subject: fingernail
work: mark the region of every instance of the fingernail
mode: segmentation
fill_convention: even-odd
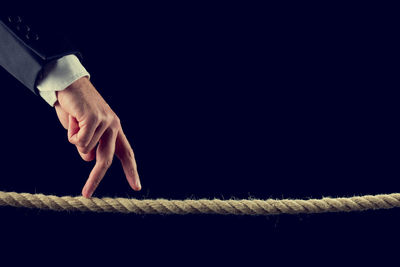
[[[139,179],[137,180],[136,181],[136,187],[139,189],[137,190],[141,190],[141,184]]]

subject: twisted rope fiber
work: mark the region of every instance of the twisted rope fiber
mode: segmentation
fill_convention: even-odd
[[[51,195],[9,192],[0,191],[0,206],[7,206],[44,209],[59,211],[81,211],[104,212],[134,213],[139,214],[203,214],[262,215],[285,214],[315,213],[332,212],[344,212],[394,208],[400,206],[400,193],[358,196],[341,198],[335,198],[327,197],[320,199],[310,199],[306,200],[298,199],[283,199],[279,200],[273,199],[264,200],[256,199],[226,200],[215,199],[183,200],[151,199],[140,200],[125,198],[110,198],[108,197],[87,199],[81,196],[77,197],[65,196],[62,197]]]

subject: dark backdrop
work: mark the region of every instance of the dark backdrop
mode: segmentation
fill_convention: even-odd
[[[392,56],[395,50],[391,17],[372,7],[334,7],[298,6],[274,7],[227,5],[155,5],[148,4],[114,10],[84,11],[70,14],[42,13],[42,21],[65,35],[81,49],[84,65],[91,74],[93,84],[118,115],[135,152],[143,188],[141,192],[134,192],[129,187],[117,158],[95,193],[96,197],[168,198],[172,199],[199,198],[314,198],[398,192],[399,160],[398,125],[399,109],[395,68]],[[10,251],[19,251],[23,245],[34,261],[54,255],[76,263],[84,259],[92,263],[97,257],[135,262],[141,258],[150,263],[154,261],[179,261],[226,264],[228,258],[237,262],[267,263],[272,259],[309,261],[315,253],[338,261],[357,260],[354,249],[358,247],[365,251],[378,249],[373,242],[384,243],[398,237],[399,210],[395,209],[344,214],[292,215],[257,217],[202,215],[177,216],[101,214],[31,210],[2,207],[0,213],[4,242]],[[0,190],[61,195],[79,195],[94,163],[86,163],[79,156],[74,146],[68,143],[66,130],[61,126],[53,109],[2,70],[1,74],[2,168]],[[368,259],[377,253],[363,255]]]

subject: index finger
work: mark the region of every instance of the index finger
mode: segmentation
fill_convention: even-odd
[[[139,191],[141,190],[141,185],[138,172],[137,170],[137,166],[133,150],[122,129],[122,127],[119,127],[116,143],[115,153],[121,162],[122,166],[128,182],[132,189]]]
[[[105,175],[110,166],[111,166],[115,150],[116,136],[116,132],[110,129],[108,129],[103,135],[100,140],[97,148],[96,155],[96,163],[93,169],[90,174],[88,179],[85,185],[82,190],[82,195],[87,198],[90,198]]]

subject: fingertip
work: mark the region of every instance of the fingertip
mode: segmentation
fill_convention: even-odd
[[[83,188],[82,191],[82,196],[85,198],[89,198],[87,199],[91,198],[92,194],[93,193],[87,192],[89,191],[85,189],[87,188]]]
[[[136,184],[137,191],[140,191],[142,187],[141,184],[140,179],[139,181],[139,177],[138,179],[137,177]]]
[[[129,179],[128,182],[131,188],[135,191],[140,191],[142,188],[140,182],[138,186],[137,180],[136,182],[135,179]]]

